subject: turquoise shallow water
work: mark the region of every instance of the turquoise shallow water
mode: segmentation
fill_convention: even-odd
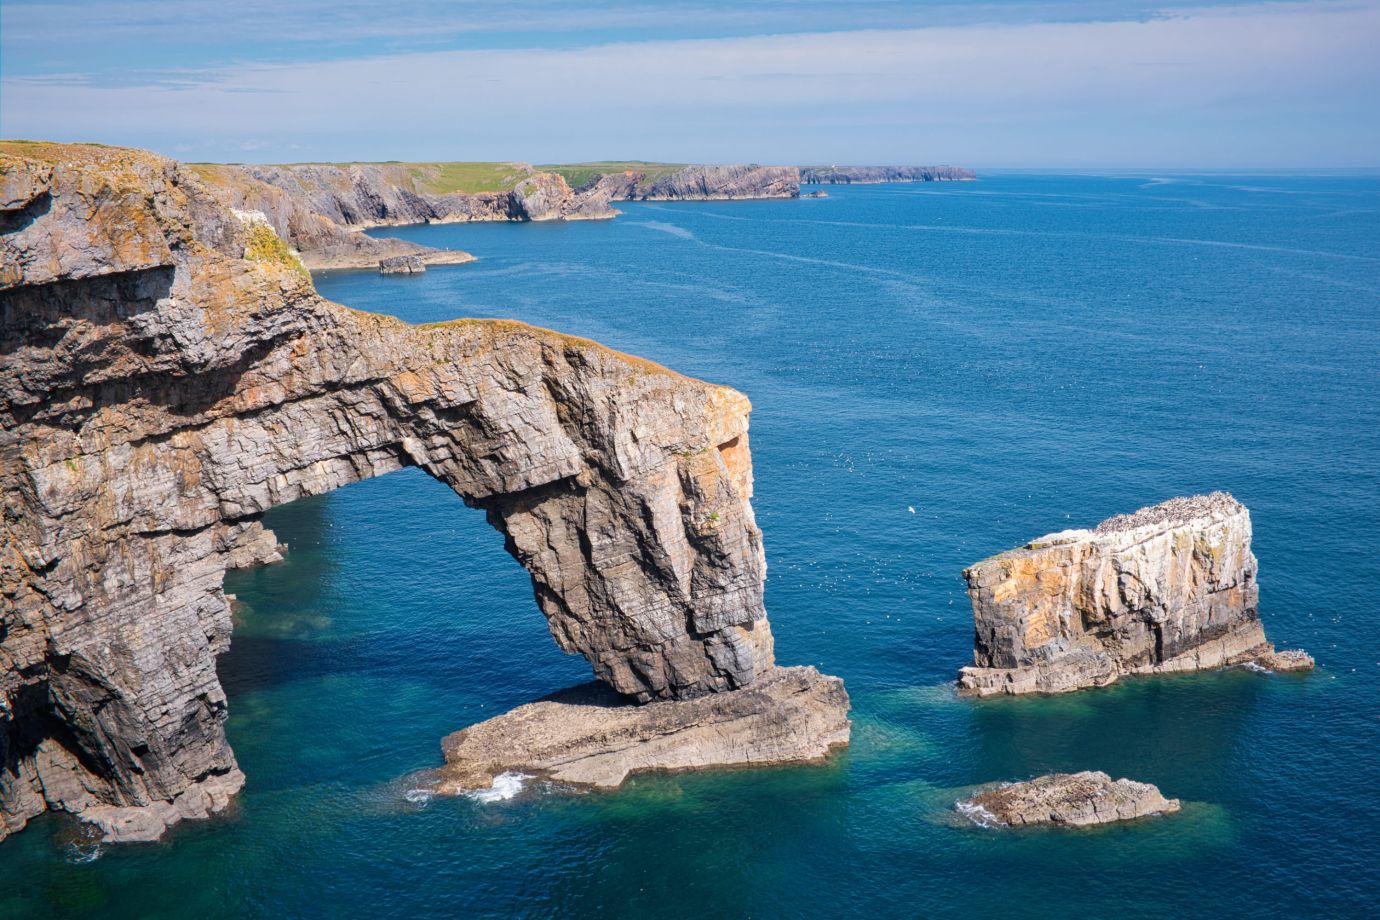
[[[1143,177],[999,176],[968,184],[839,188],[825,200],[627,205],[616,222],[404,228],[396,235],[474,251],[482,261],[402,279],[345,271],[317,277],[319,290],[340,302],[421,322],[469,315],[510,317],[594,338],[750,394],[757,511],[769,554],[768,606],[783,663],[811,663],[845,678],[855,704],[854,746],[827,766],[636,778],[618,793],[570,796],[529,789],[512,800],[407,802],[405,774],[437,763],[443,734],[588,676],[583,660],[560,654],[498,534],[444,487],[410,470],[274,510],[268,521],[291,550],[283,564],[233,575],[226,587],[243,601],[232,650],[220,667],[231,700],[229,734],[249,783],[232,815],[176,829],[164,844],[100,849],[73,847],[70,824],[50,816],[0,847],[0,915],[135,917],[291,916],[937,917],[1372,916],[1380,909],[1380,551],[1380,179],[1255,176]],[[1310,648],[1322,669],[1303,679],[1236,671],[1142,680],[1060,698],[958,701],[947,684],[971,653],[971,618],[959,572],[966,563],[1051,530],[1087,525],[1170,495],[1228,488],[1253,510],[1265,627],[1277,644]],[[1181,816],[1089,832],[1000,833],[961,825],[949,807],[970,784],[1089,767],[1154,782],[1187,803]]]

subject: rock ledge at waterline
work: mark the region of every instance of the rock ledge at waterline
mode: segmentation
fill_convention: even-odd
[[[1081,827],[1134,819],[1157,814],[1170,814],[1180,810],[1180,800],[1165,798],[1155,785],[1124,779],[1113,780],[1104,772],[1085,771],[1073,774],[1060,773],[1047,775],[1025,782],[1001,785],[988,789],[957,805],[958,811],[976,823],[985,826],[1030,826],[1049,825]]]
[[[840,679],[819,674],[813,667],[776,668],[746,688],[685,701],[632,705],[597,682],[573,688],[454,733],[442,742],[447,765],[440,771],[438,791],[445,795],[488,787],[499,773],[519,772],[571,785],[616,788],[631,774],[649,771],[670,771],[719,766],[769,765],[820,761],[850,739],[849,700]]]

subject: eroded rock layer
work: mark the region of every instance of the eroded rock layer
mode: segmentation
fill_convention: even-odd
[[[1270,668],[1277,663],[1303,664],[1296,654],[1274,653],[1258,617],[1257,561],[1251,551],[1251,524],[1248,510],[1228,494],[1220,493],[1177,499],[1109,519],[1092,530],[1072,530],[1051,534],[972,566],[964,572],[975,618],[975,665],[960,670],[959,689],[979,695],[1059,692],[1108,684],[1126,674],[1170,672],[1210,668],[1251,661]]]
[[[1074,774],[1050,774],[1025,782],[1002,785],[982,792],[957,806],[959,811],[980,825],[1017,827],[1047,825],[1083,827],[1176,812],[1181,808],[1179,799],[1166,799],[1155,785],[1124,779],[1112,780],[1108,774],[1098,771],[1085,771]]]
[[[419,327],[325,302],[284,247],[246,244],[246,225],[179,163],[137,151],[85,146],[11,145],[0,149],[0,477],[4,527],[0,560],[0,838],[46,808],[87,814],[114,834],[146,839],[174,820],[220,809],[242,780],[222,729],[227,706],[214,663],[230,642],[231,615],[221,584],[226,570],[280,558],[259,516],[278,504],[409,466],[420,466],[483,511],[531,575],[536,599],[560,647],[587,656],[598,679],[638,701],[688,699],[745,688],[773,670],[772,639],[763,608],[764,555],[752,512],[747,398],[589,342],[512,322],[470,320]]]
[[[776,668],[746,688],[685,701],[633,705],[597,682],[565,691],[449,735],[442,744],[447,764],[440,772],[438,791],[446,795],[489,787],[502,772],[517,772],[578,786],[617,788],[631,773],[723,766],[767,765],[818,761],[849,741],[848,698],[840,679],[819,674],[813,667]]]

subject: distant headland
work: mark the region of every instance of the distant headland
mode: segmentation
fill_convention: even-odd
[[[376,267],[382,260],[418,256],[424,265],[471,261],[469,253],[437,250],[398,239],[372,237],[355,231],[371,227],[480,221],[536,221],[606,219],[618,215],[611,202],[800,198],[802,185],[969,180],[977,177],[971,169],[947,166],[784,166],[679,164],[638,161],[603,161],[590,163],[538,165],[516,162],[424,162],[252,164],[190,164],[221,201],[238,210],[261,212],[281,237],[298,252],[309,269]]]

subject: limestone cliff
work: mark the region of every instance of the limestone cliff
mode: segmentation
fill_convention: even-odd
[[[223,729],[227,705],[214,665],[231,640],[231,616],[221,583],[226,570],[280,558],[259,517],[272,506],[415,464],[448,484],[504,534],[506,548],[530,571],[536,599],[559,646],[588,658],[598,679],[637,701],[688,699],[749,686],[773,670],[773,645],[763,606],[764,556],[752,510],[747,398],[582,340],[512,322],[469,320],[419,327],[325,302],[285,247],[250,247],[244,223],[190,169],[151,154],[102,146],[0,145],[0,490],[4,519],[0,565],[0,838],[46,808],[80,813],[127,840],[156,837],[168,823],[219,809],[242,781]]]
[[[972,171],[954,167],[826,167],[804,169],[791,166],[608,163],[542,167],[517,162],[490,164],[425,163],[296,164],[278,165],[197,164],[192,167],[223,202],[239,210],[262,212],[280,236],[298,250],[308,268],[373,267],[385,259],[414,256],[430,264],[470,261],[468,253],[436,250],[394,238],[377,238],[358,232],[367,228],[423,223],[576,220],[616,217],[612,202],[798,198],[802,182],[821,184],[921,181],[974,178]]]
[[[1225,492],[1174,500],[1106,520],[1095,529],[1057,532],[976,564],[964,571],[975,619],[975,664],[960,671],[959,689],[980,695],[1055,692],[1108,684],[1126,674],[1184,671],[1254,661],[1264,666],[1302,664],[1299,658],[1274,653],[1258,617],[1257,562],[1251,550],[1251,524],[1248,510]]]
[[[976,179],[976,172],[967,168],[943,165],[939,166],[847,166],[805,167],[800,170],[800,180],[802,184],[873,184],[898,182],[960,181]]]
[[[436,191],[445,186],[447,165],[475,167],[481,164],[368,164],[221,165],[201,163],[193,167],[222,201],[237,209],[262,212],[282,237],[298,250],[309,268],[370,267],[392,257],[417,256],[429,263],[469,261],[469,254],[437,251],[400,240],[373,237],[357,232],[364,228],[424,223],[575,220],[611,218],[618,213],[610,203],[619,200],[702,200],[791,197],[799,193],[799,171],[794,167],[728,166],[688,166],[653,172],[628,170],[607,174],[594,172],[578,189],[572,189],[562,174],[521,163],[493,164],[501,173],[482,179],[500,187],[492,191]]]
[[[438,193],[427,190],[437,177],[438,164],[372,164],[228,165],[198,164],[194,168],[217,196],[232,207],[264,212],[282,237],[299,250],[309,268],[371,267],[389,257],[416,256],[431,264],[471,261],[472,257],[464,252],[440,251],[393,238],[377,238],[358,232],[364,228],[424,223],[595,219],[615,216],[604,194],[575,195],[561,176],[537,171],[525,164],[510,164],[514,175],[502,177],[513,187],[500,191],[473,193],[456,192]]]
[[[720,200],[790,198],[798,196],[801,179],[800,170],[795,167],[744,165],[711,166],[692,165],[666,172],[651,173],[640,170],[628,170],[602,175],[581,188],[580,193],[605,192],[609,200],[620,201],[649,200]]]

